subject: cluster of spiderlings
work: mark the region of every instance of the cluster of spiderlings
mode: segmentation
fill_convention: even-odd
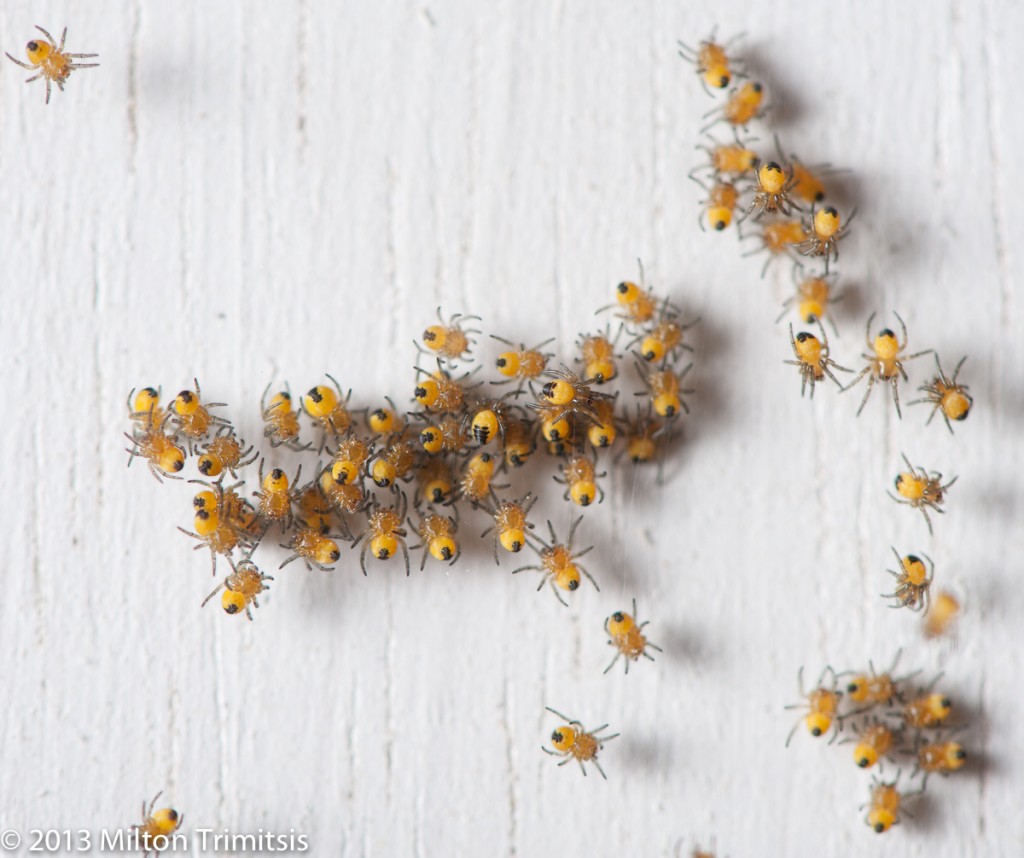
[[[710,137],[700,146],[709,160],[689,174],[706,192],[699,224],[722,232],[735,221],[738,230],[751,223],[760,245],[753,253],[767,252],[762,278],[773,260],[791,258],[795,293],[785,301],[777,322],[793,309],[802,323],[815,328],[796,333],[788,326],[792,359],[783,362],[798,368],[802,396],[827,378],[844,392],[866,381],[857,412],[860,416],[876,384],[889,388],[897,416],[901,419],[900,382],[909,383],[906,364],[929,353],[935,354],[936,374],[919,388],[923,396],[910,403],[931,406],[926,425],[940,412],[951,434],[954,421],[965,420],[974,402],[959,378],[963,357],[948,376],[933,349],[909,353],[907,328],[902,318],[894,312],[900,335],[887,326],[873,332],[874,313],[867,319],[862,366],[845,386],[836,374],[856,372],[834,360],[823,320],[836,327],[829,310],[842,298],[833,264],[839,260],[839,246],[856,212],[844,218],[834,203],[830,178],[839,172],[828,165],[810,167],[795,155],[786,155],[775,134],[775,157],[755,152],[749,126],[763,117],[763,86],[752,81],[736,82],[747,77],[742,62],[733,57],[731,46],[716,44],[713,34],[695,50],[681,45],[680,56],[694,64],[706,91],[731,89],[724,104],[707,114],[714,117],[702,133],[722,123],[732,126],[732,141],[724,144]],[[937,637],[949,631],[959,611],[959,602],[949,591],[930,597],[935,567],[926,554],[901,556],[893,549],[897,562],[895,590],[883,596],[894,601],[890,605],[924,613],[924,636]],[[942,474],[914,465],[903,455],[905,467],[896,475],[892,500],[920,511],[931,534],[933,514],[943,514],[946,494],[957,478],[944,482]],[[838,712],[840,696],[832,673],[832,688],[821,684],[806,697],[807,727],[816,734],[842,722]],[[951,771],[963,763],[962,747],[953,742],[926,742],[919,736],[913,740],[921,771]],[[899,816],[900,795],[894,783],[877,783],[872,790],[869,820],[878,831],[886,830]],[[879,742],[882,754],[893,742],[894,731],[876,718],[863,726],[864,743]],[[859,715],[866,710],[857,709],[847,715]]]
[[[699,223],[722,232],[736,220],[738,227],[751,221],[761,245],[756,251],[769,254],[761,276],[774,259],[791,258],[795,293],[785,301],[778,321],[793,309],[804,325],[817,325],[820,336],[807,331],[789,335],[795,360],[786,362],[799,368],[803,392],[828,376],[840,389],[849,390],[866,377],[867,386],[858,415],[877,381],[889,386],[900,417],[898,381],[909,381],[903,364],[932,350],[906,355],[907,329],[897,314],[902,339],[887,327],[871,337],[871,317],[867,324],[868,352],[863,355],[866,365],[845,388],[832,371],[853,372],[833,361],[822,323],[826,318],[834,326],[829,309],[842,298],[830,265],[838,259],[838,248],[856,212],[843,219],[835,205],[825,204],[834,193],[829,180],[840,172],[827,164],[810,166],[795,155],[785,155],[776,134],[774,160],[751,148],[756,138],[742,139],[752,122],[763,120],[764,87],[748,79],[742,62],[731,56],[731,45],[715,43],[714,32],[695,49],[680,43],[680,56],[694,65],[706,92],[729,90],[724,103],[707,114],[714,117],[703,133],[723,122],[732,128],[733,140],[724,144],[710,137],[698,147],[709,159],[689,174],[707,193]],[[926,397],[914,401],[932,405],[928,423],[940,410],[951,432],[951,420],[964,420],[973,404],[966,387],[957,381],[963,358],[949,378],[936,359],[937,374],[921,388]],[[822,262],[822,270],[805,269],[804,262]]]
[[[898,652],[889,670],[878,674],[870,660],[867,671],[848,671],[838,674],[827,666],[812,690],[805,693],[800,670],[798,680],[802,702],[785,707],[806,711],[787,736],[786,747],[802,723],[812,737],[830,736],[829,744],[834,743],[844,726],[849,723],[852,736],[841,741],[840,745],[853,745],[853,761],[858,767],[873,772],[865,822],[879,834],[901,821],[903,802],[924,792],[932,773],[947,776],[963,767],[966,761],[966,750],[953,736],[966,726],[951,727],[952,703],[949,697],[935,689],[941,675],[924,687],[912,685],[918,671],[899,678],[893,676],[902,653]],[[908,789],[899,787],[902,770],[899,757],[913,762]],[[895,773],[885,771],[886,763]]]
[[[704,116],[711,120],[701,131],[707,138],[698,148],[707,153],[708,162],[695,168],[689,175],[705,192],[699,223],[702,229],[726,230],[731,224],[752,221],[760,247],[754,251],[768,254],[762,274],[773,260],[788,256],[796,261],[805,256],[823,261],[824,273],[798,279],[796,296],[787,302],[787,307],[796,304],[820,319],[827,311],[828,302],[838,298],[829,279],[831,262],[838,260],[838,247],[854,214],[844,221],[835,205],[820,205],[827,200],[827,180],[838,172],[827,164],[810,166],[794,154],[785,154],[776,135],[775,157],[763,157],[751,147],[756,138],[749,136],[751,124],[762,119],[766,113],[764,84],[748,78],[743,62],[733,57],[731,44],[716,44],[714,33],[694,50],[680,41],[678,54],[694,65],[705,90],[714,97],[713,89],[722,92],[724,100]],[[723,143],[707,133],[722,123],[732,130],[732,141]]]
[[[192,528],[178,528],[209,551],[213,575],[221,559],[230,570],[204,603],[220,592],[225,611],[250,617],[272,578],[261,570],[253,555],[269,538],[290,552],[279,569],[299,559],[309,568],[331,571],[342,557],[344,544],[358,549],[360,571],[400,555],[409,575],[411,551],[421,551],[420,570],[431,560],[454,565],[462,556],[461,523],[471,514],[488,523],[480,538],[490,541],[494,558],[529,550],[537,560],[514,569],[513,574],[536,571],[561,604],[586,581],[600,588],[581,560],[592,548],[575,546],[581,515],[560,538],[550,521],[542,537],[529,515],[545,484],[536,482],[537,469],[524,468],[541,446],[568,503],[583,508],[603,501],[604,461],[659,465],[659,480],[664,455],[688,406],[683,381],[691,366],[678,370],[679,358],[692,347],[683,339],[696,320],[684,321],[675,306],[642,285],[624,281],[616,287],[617,328],[580,336],[572,364],[552,369],[554,354],[544,350],[551,340],[531,348],[493,337],[508,347],[493,360],[493,378],[480,377],[483,364],[474,364],[479,331],[472,327],[478,317],[442,315],[423,331],[408,411],[387,396],[367,407],[353,408],[350,396],[331,375],[293,402],[289,388],[264,392],[259,407],[269,454],[280,447],[309,457],[304,483],[301,463],[292,476],[244,441],[229,420],[214,413],[225,404],[204,402],[198,380],[165,410],[155,387],[129,394],[130,458],[145,457],[155,478],[181,479],[188,458],[196,459]],[[639,630],[622,628],[611,635],[628,660],[647,655]],[[626,403],[619,365],[630,354],[638,379]],[[518,472],[529,487],[525,492],[512,492],[510,477]],[[246,488],[246,471],[258,473],[256,489]],[[303,438],[302,413],[312,426]]]

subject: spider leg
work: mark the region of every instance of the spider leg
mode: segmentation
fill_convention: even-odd
[[[902,340],[898,350],[903,351],[906,347],[908,340],[907,332],[905,324],[901,316],[894,311],[893,314],[897,319],[901,327]]]
[[[226,585],[223,581],[218,587],[209,594],[202,602],[201,607],[204,607],[209,601],[215,595]]]
[[[843,386],[836,377],[831,371],[827,365],[822,367],[822,368],[828,377],[835,382],[842,392]],[[846,368],[833,364],[836,368],[840,370],[844,370]],[[846,371],[852,371],[851,369]]]
[[[551,587],[558,600],[563,606],[568,607],[568,603],[564,600],[558,591],[557,586],[556,588],[554,577],[552,577],[551,582]]]
[[[602,673],[606,675],[612,668],[621,656],[622,654],[621,652],[617,652],[613,659],[606,669]],[[614,645],[612,641],[608,641],[609,645]]]
[[[40,26],[36,25],[35,28],[41,32],[47,39],[52,47],[59,49],[57,44],[54,40],[50,33]],[[66,27],[65,32],[66,34]]]
[[[5,55],[12,61],[23,68],[30,70],[35,70],[37,67],[25,63],[17,59],[8,53],[5,52]]]
[[[872,391],[875,381],[875,377],[873,374],[868,376],[867,388],[864,396],[856,414],[859,417]]]
[[[890,381],[891,385],[892,393],[897,413],[899,419],[902,419],[898,390],[898,382],[897,377],[894,376]]]

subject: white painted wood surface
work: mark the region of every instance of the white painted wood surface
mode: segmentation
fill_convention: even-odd
[[[678,855],[715,836],[722,855],[1019,855],[1024,839],[1019,762],[1024,743],[1019,622],[1024,334],[1017,206],[1024,188],[1019,97],[1024,9],[1017,3],[589,3],[61,3],[8,0],[0,9],[2,47],[19,55],[35,24],[69,30],[69,49],[100,52],[101,68],[77,73],[46,108],[41,88],[5,59],[0,76],[0,242],[4,380],[5,558],[0,604],[2,746],[0,828],[110,828],[135,822],[139,801],[161,788],[193,827],[304,832],[315,855]],[[701,316],[688,438],[663,489],[618,470],[603,505],[588,512],[580,536],[599,545],[591,566],[602,592],[581,590],[568,610],[493,564],[483,543],[447,573],[375,566],[364,580],[353,555],[331,576],[284,569],[251,625],[198,604],[212,587],[206,559],[174,527],[189,522],[190,489],[124,466],[125,395],[134,385],[161,384],[171,394],[196,376],[250,438],[259,435],[258,396],[271,378],[304,390],[330,370],[364,404],[411,389],[412,344],[437,307],[481,314],[487,331],[530,341],[557,334],[564,353],[620,279],[633,276],[639,255],[652,282]],[[695,223],[699,190],[685,179],[709,99],[674,49],[677,37],[696,43],[717,22],[721,33],[748,32],[742,51],[770,91],[772,124],[806,159],[849,166],[845,200],[860,207],[839,267],[853,295],[837,309],[836,358],[857,365],[867,314],[901,312],[915,348],[935,347],[950,365],[963,353],[976,410],[954,437],[913,407],[900,423],[880,390],[856,420],[857,393],[800,400],[784,325],[772,323],[790,282],[739,256],[734,236],[702,234]],[[934,779],[914,818],[880,839],[862,823],[868,779],[841,750],[799,736],[784,750],[798,670],[886,663],[901,645],[906,666],[937,672],[969,720],[970,768],[947,781]],[[956,646],[922,642],[915,617],[885,608],[891,545],[926,551],[967,604]],[[622,732],[601,756],[609,782],[557,767],[540,749],[552,726],[545,704]],[[959,479],[931,538],[919,516],[885,497],[901,453]],[[664,657],[606,677],[603,618],[635,594]],[[547,510],[564,524],[569,513],[550,484]],[[915,387],[931,368],[925,358],[910,367]],[[486,525],[467,515],[466,537]]]

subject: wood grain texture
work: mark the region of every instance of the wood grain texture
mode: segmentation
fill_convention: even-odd
[[[193,826],[307,833],[315,855],[679,855],[714,836],[726,855],[1014,855],[1024,841],[1019,762],[1024,740],[1019,633],[1024,327],[1018,284],[1024,275],[1015,210],[1023,188],[1019,91],[1024,6],[1013,2],[692,4],[591,2],[182,4],[9,2],[0,7],[0,42],[14,54],[38,23],[55,32],[67,23],[71,50],[100,52],[101,69],[78,72],[46,108],[41,88],[6,60],[0,74],[0,251],[6,411],[0,446],[7,476],[5,570],[0,598],[1,827],[110,827],[134,823],[139,801],[162,788]],[[416,337],[437,307],[481,314],[487,331],[530,342],[557,335],[563,356],[640,256],[653,283],[700,316],[692,418],[666,487],[616,468],[604,504],[588,512],[580,535],[599,546],[591,566],[602,592],[581,590],[569,610],[493,563],[482,543],[446,574],[433,567],[408,579],[384,566],[364,579],[353,556],[331,576],[284,569],[252,625],[198,604],[212,587],[206,560],[174,528],[188,521],[189,486],[156,484],[141,466],[124,469],[124,399],[130,387],[158,383],[171,393],[198,376],[210,398],[225,401],[245,437],[259,437],[258,395],[272,378],[305,390],[330,370],[366,405],[385,393],[407,396]],[[963,354],[977,410],[953,437],[914,407],[898,422],[880,390],[856,420],[857,393],[800,400],[784,324],[772,324],[790,283],[783,270],[759,280],[759,261],[739,258],[734,236],[702,234],[695,223],[700,190],[686,180],[708,98],[674,50],[676,38],[697,42],[717,22],[721,33],[748,32],[742,51],[770,91],[772,126],[806,159],[845,165],[844,202],[860,207],[839,267],[852,295],[837,310],[836,358],[857,363],[867,314],[901,312],[916,348],[936,347],[948,364]],[[799,736],[784,750],[798,667],[885,665],[902,645],[906,667],[945,672],[944,683],[971,721],[969,770],[931,786],[914,819],[879,840],[861,821],[868,779],[838,750]],[[923,643],[914,618],[884,606],[890,545],[926,551],[967,604],[956,645]],[[539,749],[551,727],[545,704],[622,732],[602,756],[609,782],[556,767]],[[935,534],[885,496],[902,453],[959,479]],[[635,595],[665,653],[657,663],[607,675],[602,619]],[[543,509],[564,526],[569,514],[551,483]],[[915,387],[930,369],[925,358],[911,367]]]

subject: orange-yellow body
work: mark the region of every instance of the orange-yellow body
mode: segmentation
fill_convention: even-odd
[[[367,422],[371,431],[377,434],[386,435],[402,432],[405,427],[405,420],[391,407],[380,407],[367,413]]]
[[[388,488],[394,485],[397,480],[404,480],[411,474],[416,462],[417,451],[415,445],[409,440],[398,438],[390,443],[373,462],[370,468],[370,475],[376,485],[381,488]]]
[[[510,350],[500,353],[496,360],[496,368],[501,375],[510,380],[517,379],[522,383],[536,379],[546,370],[548,361],[551,355],[540,351],[550,340],[544,342],[532,348],[527,348],[524,343],[517,346],[510,342],[495,336],[494,338],[510,346]]]
[[[708,192],[708,197],[704,204],[707,221],[711,228],[717,231],[721,231],[727,228],[732,222],[739,195],[737,188],[733,184],[726,182],[716,182]]]
[[[599,448],[607,448],[613,445],[617,437],[617,429],[615,424],[614,405],[614,400],[602,400],[594,403],[593,410],[598,422],[591,424],[587,429],[587,438],[592,447]]]
[[[899,816],[901,805],[901,796],[895,784],[875,783],[871,789],[870,808],[865,822],[878,833],[883,833],[899,822]]]
[[[445,503],[451,496],[454,486],[454,480],[450,466],[443,458],[430,459],[423,463],[417,471],[418,489],[418,497],[428,503],[439,504]]]
[[[926,637],[933,638],[943,635],[952,627],[960,610],[959,601],[950,593],[942,591],[932,601],[930,608],[924,620],[924,633]]]
[[[254,452],[252,445],[245,449],[244,444],[233,431],[224,426],[223,431],[219,432],[215,438],[211,440],[201,452],[197,466],[199,471],[208,477],[217,477],[226,469],[232,476],[236,476],[236,470],[255,461],[258,454]]]
[[[340,438],[351,431],[355,421],[347,406],[351,391],[342,400],[340,387],[335,379],[328,375],[335,387],[334,391],[326,385],[318,385],[311,388],[301,399],[303,409],[324,430],[325,438],[328,433]]]
[[[562,464],[562,474],[564,482],[567,486],[566,497],[579,506],[588,506],[596,499],[603,499],[603,492],[599,491],[596,480],[597,476],[593,461],[587,457],[579,454],[573,454]]]
[[[427,376],[418,381],[414,390],[414,398],[429,411],[450,414],[461,412],[465,402],[466,391],[460,383],[450,378],[446,372],[438,371],[431,375]]]
[[[815,391],[815,385],[827,376],[838,386],[843,387],[831,370],[852,371],[837,364],[830,356],[830,347],[823,327],[819,321],[818,326],[821,337],[820,339],[809,332],[803,331],[794,336],[792,325],[790,325],[791,345],[796,361],[783,361],[788,365],[797,366],[802,379],[801,392],[802,397],[809,385],[812,399]]]
[[[210,403],[203,405],[201,401],[200,389],[197,379],[195,385],[195,391],[186,389],[181,391],[174,400],[172,407],[175,414],[174,422],[178,428],[189,440],[190,444],[203,438],[207,435],[215,424],[225,425],[226,421],[211,415],[209,408],[224,406],[224,403]]]
[[[616,297],[621,313],[618,317],[628,322],[643,324],[650,322],[654,317],[656,309],[655,299],[651,291],[645,291],[635,283],[628,281],[623,281],[616,286]]]
[[[766,223],[762,228],[761,236],[764,246],[770,254],[777,255],[784,252],[794,245],[798,245],[806,239],[806,231],[800,220],[782,220]]]
[[[592,550],[593,545],[575,554],[572,550],[572,543],[575,531],[583,517],[571,522],[568,540],[564,543],[558,543],[553,527],[549,520],[548,525],[551,536],[551,545],[541,542],[541,548],[536,549],[539,556],[539,564],[521,567],[513,571],[513,575],[528,570],[538,570],[543,574],[538,588],[538,592],[547,582],[551,587],[553,592],[562,604],[568,606],[558,591],[574,591],[578,589],[583,576],[587,577],[597,590],[600,590],[593,578],[577,560]]]
[[[591,385],[596,380],[592,378],[582,378],[577,374],[567,370],[561,371],[549,371],[545,374],[552,379],[544,384],[540,392],[540,403],[530,403],[530,407],[540,412],[543,420],[548,423],[556,423],[562,418],[571,415],[588,420],[593,423],[598,423],[593,404],[601,400],[611,400],[613,396],[591,390]],[[545,436],[547,440],[558,440],[565,435],[560,434],[558,438]]]
[[[396,506],[383,507],[376,505],[369,509],[367,528],[353,544],[353,547],[366,536],[360,557],[360,562],[363,575],[367,574],[365,562],[366,554],[371,553],[375,559],[384,561],[389,560],[401,549],[404,556],[407,576],[409,572],[408,550],[404,538],[407,534],[403,527],[407,507],[405,495],[399,491]]]
[[[466,357],[469,353],[472,341],[467,334],[480,332],[473,330],[465,329],[460,326],[459,320],[466,321],[479,318],[475,316],[465,316],[456,312],[446,323],[438,307],[439,324],[429,325],[423,332],[423,341],[427,350],[441,358],[452,360],[457,360]]]
[[[282,563],[281,567],[296,559],[303,559],[308,566],[312,564],[326,571],[330,571],[330,564],[335,563],[340,557],[340,551],[337,543],[313,527],[300,525],[294,532],[289,542],[285,547],[290,548],[294,554]]]
[[[683,347],[684,330],[694,322],[684,326],[674,319],[667,318],[659,321],[649,333],[644,336],[640,346],[640,354],[643,359],[651,363],[657,363],[671,356],[677,348]]]
[[[223,488],[220,493],[217,510],[222,520],[228,525],[238,531],[242,542],[248,542],[259,538],[261,528],[257,512],[249,502],[241,497],[235,489],[243,484],[239,483],[234,486]]]
[[[941,506],[945,499],[945,493],[956,481],[956,477],[944,485],[942,483],[942,474],[937,472],[932,474],[923,469],[914,468],[904,454],[904,461],[909,471],[899,473],[893,482],[899,496],[891,496],[898,502],[920,510],[924,516],[930,532],[932,532],[931,521],[927,511],[929,508],[939,513],[943,512]]]
[[[664,427],[658,420],[638,416],[636,420],[629,423],[627,427],[626,438],[626,453],[631,462],[635,464],[641,464],[653,462],[657,459],[658,445],[658,438]]]
[[[923,398],[916,400],[910,404],[924,403],[932,405],[932,410],[925,425],[931,422],[936,413],[941,413],[950,433],[954,432],[951,421],[962,421],[966,419],[973,405],[973,400],[968,391],[968,387],[956,381],[966,357],[962,358],[957,365],[951,378],[946,376],[936,353],[937,375],[918,389],[925,394]]]
[[[142,389],[136,394],[134,390],[130,392],[128,399],[129,416],[133,422],[137,432],[148,432],[163,425],[167,416],[166,412],[159,404],[160,394],[155,388],[147,387]]]
[[[264,435],[274,447],[282,445],[295,446],[298,442],[300,430],[298,414],[293,408],[291,396],[287,391],[280,391],[271,398],[270,405],[262,408],[262,419],[264,423]]]
[[[909,342],[906,327],[899,314],[893,313],[901,327],[902,339],[898,338],[892,330],[887,328],[880,331],[874,339],[870,339],[870,327],[875,315],[873,312],[866,323],[865,338],[870,350],[862,354],[867,364],[846,389],[852,388],[863,378],[867,377],[867,388],[857,412],[859,417],[869,397],[876,382],[884,382],[890,386],[898,417],[902,417],[899,399],[899,379],[908,380],[903,364],[929,352],[925,351],[909,355],[904,353]]]
[[[711,159],[711,167],[716,175],[730,175],[738,178],[755,170],[760,160],[756,152],[738,144],[716,145],[708,151]]]
[[[458,558],[460,551],[455,535],[455,524],[451,519],[434,514],[427,514],[422,517],[418,529],[418,533],[425,551],[421,565],[421,570],[425,564],[428,555],[439,561],[454,563]]]
[[[202,508],[196,510],[193,523],[194,532],[179,528],[187,535],[199,541],[197,548],[207,547],[211,552],[211,573],[216,575],[216,556],[220,555],[229,558],[236,547],[242,544],[250,544],[249,535],[241,530],[216,509],[212,510]]]
[[[551,733],[551,745],[554,750],[543,748],[546,753],[566,758],[557,765],[561,766],[573,760],[578,762],[582,771],[586,775],[584,763],[592,762],[604,778],[606,777],[596,758],[604,743],[616,738],[619,734],[601,737],[600,733],[609,725],[605,724],[591,731],[586,730],[581,723],[562,714],[553,709],[546,707],[551,712],[568,723],[558,727]]]
[[[854,762],[861,768],[871,768],[877,763],[879,759],[887,755],[893,746],[893,733],[888,727],[881,723],[875,723],[864,728],[859,737],[853,753]]]
[[[633,614],[617,611],[607,618],[604,626],[609,638],[609,645],[614,646],[618,652],[603,673],[608,673],[620,657],[625,657],[625,672],[628,673],[630,661],[636,661],[643,657],[654,660],[647,650],[651,649],[661,651],[659,647],[649,642],[642,631],[648,622],[636,623],[636,602],[634,598],[633,603]]]
[[[464,449],[469,439],[464,421],[454,414],[445,414],[435,423],[424,428],[420,433],[419,437],[420,443],[425,452],[431,455],[436,455],[442,453],[457,453]]]
[[[534,526],[527,521],[528,513],[536,499],[528,492],[521,501],[503,501],[498,504],[493,513],[495,537],[495,559],[498,560],[496,551],[498,543],[506,552],[517,553],[526,545],[526,532]]]
[[[51,94],[51,84],[55,83],[62,92],[64,84],[73,71],[84,68],[97,67],[97,63],[82,63],[77,60],[99,56],[95,54],[84,54],[64,52],[67,28],[64,29],[59,46],[43,27],[35,26],[46,38],[46,42],[36,39],[29,41],[26,46],[27,64],[6,53],[7,57],[21,67],[37,73],[32,77],[28,78],[26,83],[42,78],[46,85],[46,101],[48,105]]]
[[[779,213],[789,215],[792,204],[789,193],[793,185],[793,176],[791,171],[774,161],[769,161],[760,165],[755,173],[756,183],[746,190],[754,195],[747,212],[756,211],[756,218],[766,213]]]
[[[521,467],[529,459],[536,447],[533,430],[529,423],[524,420],[512,420],[506,425],[503,446],[503,454],[506,466]]]
[[[574,438],[574,430],[573,415],[570,411],[568,414],[562,406],[550,405],[542,402],[531,405],[537,411],[540,422],[540,429],[541,435],[548,443],[567,440]]]
[[[319,486],[331,507],[343,513],[355,513],[361,511],[364,507],[366,497],[361,482],[349,483],[338,483],[332,476],[330,468],[326,468],[322,473],[319,479]]]
[[[799,161],[795,161],[790,164],[793,183],[793,192],[804,201],[808,203],[814,203],[824,201],[826,193],[824,184],[818,175]]]
[[[133,442],[133,449],[128,450],[132,457],[140,457],[147,460],[151,472],[159,482],[162,475],[177,478],[175,475],[184,468],[185,452],[176,442],[174,436],[163,431],[169,418],[165,417],[163,424],[158,428],[142,432],[138,432],[133,436],[126,436]]]
[[[832,292],[832,286],[825,277],[817,276],[811,276],[803,278],[797,286],[795,294],[783,303],[783,313],[779,316],[780,320],[787,309],[795,306],[798,317],[806,324],[811,324],[822,320],[828,317],[830,303],[840,300],[841,296],[834,296]]]
[[[894,555],[898,561],[899,572],[888,570],[896,579],[897,583],[896,590],[891,594],[882,594],[887,598],[895,598],[898,603],[893,607],[908,607],[912,610],[918,610],[927,609],[929,594],[929,589],[932,582],[932,578],[924,561],[915,555],[911,555],[901,558],[893,548]],[[931,559],[924,555],[926,560],[931,564]]]
[[[848,224],[843,224],[842,219],[837,209],[831,206],[826,206],[820,209],[814,210],[810,219],[803,224],[806,236],[798,248],[801,254],[814,257],[825,257],[825,270],[828,274],[830,261],[838,258],[838,243],[847,234]]]
[[[799,250],[801,243],[806,240],[807,234],[801,221],[785,219],[761,224],[761,230],[759,234],[761,242],[761,249],[767,251],[768,256],[762,269],[762,278],[772,261],[788,253]]]
[[[209,595],[202,603],[203,607],[219,590],[224,589],[221,601],[223,610],[229,614],[238,614],[244,611],[250,621],[252,620],[251,608],[258,607],[257,595],[270,588],[264,582],[274,579],[261,573],[254,564],[248,561],[242,561],[237,565],[236,569],[225,578],[224,582]]]
[[[889,673],[875,674],[872,670],[870,674],[857,674],[847,683],[846,692],[850,700],[860,705],[873,705],[892,702],[898,695],[896,684]]]
[[[259,517],[265,524],[278,523],[283,527],[290,526],[292,518],[291,504],[297,499],[297,491],[293,488],[283,470],[275,468],[264,477],[260,463],[261,490],[254,493],[259,501],[257,509]],[[295,482],[297,482],[301,469],[301,465],[296,474]]]
[[[909,727],[917,729],[935,727],[941,725],[948,717],[951,712],[952,703],[948,697],[939,693],[930,693],[915,699],[906,704],[902,709],[901,715],[905,724]]]
[[[463,357],[469,350],[471,344],[469,338],[463,330],[456,326],[431,325],[423,331],[423,338],[426,348],[444,358],[455,359]]]
[[[335,481],[344,484],[360,481],[364,475],[366,463],[373,452],[373,444],[351,434],[341,440],[334,455],[331,467],[331,474]]]
[[[581,355],[584,366],[584,377],[592,380],[599,385],[615,378],[617,371],[615,362],[616,358],[613,345],[605,335],[583,336],[579,345]]]
[[[695,62],[697,73],[701,75],[704,83],[708,86],[721,89],[727,87],[732,79],[729,59],[723,46],[709,40],[700,42]]]
[[[945,774],[962,768],[966,761],[966,752],[958,742],[945,742],[929,743],[919,746],[917,753],[917,762],[919,769],[927,773],[941,773]]]
[[[693,389],[682,389],[682,380],[692,367],[691,363],[678,374],[673,370],[668,368],[650,371],[645,379],[654,413],[663,418],[671,420],[679,415],[681,411],[689,412],[688,407],[683,399],[682,394],[694,393]]]
[[[459,494],[475,506],[488,497],[491,493],[492,480],[498,461],[497,455],[484,451],[473,456],[466,464],[459,486]]]
[[[764,94],[762,84],[755,82],[747,82],[732,92],[723,109],[723,115],[726,121],[735,127],[743,127],[757,117],[762,106]]]
[[[307,526],[323,534],[327,534],[331,529],[333,521],[332,506],[325,496],[315,485],[311,485],[302,492],[298,499],[299,517]]]
[[[810,734],[815,737],[820,737],[829,731],[838,721],[837,716],[840,694],[836,690],[836,676],[832,668],[826,668],[814,689],[805,695],[803,691],[802,667],[798,674],[798,682],[804,702],[786,706],[785,709],[806,709],[807,713],[797,723],[790,732],[786,742],[787,747],[800,723],[804,724]],[[830,686],[822,684],[826,675],[830,675],[832,679]]]
[[[162,848],[169,844],[169,837],[180,828],[184,817],[172,808],[162,808],[154,810],[155,803],[162,793],[157,793],[147,808],[144,800],[142,807],[142,822],[131,826],[137,837],[139,846],[144,850],[144,854],[151,852],[155,854]]]

